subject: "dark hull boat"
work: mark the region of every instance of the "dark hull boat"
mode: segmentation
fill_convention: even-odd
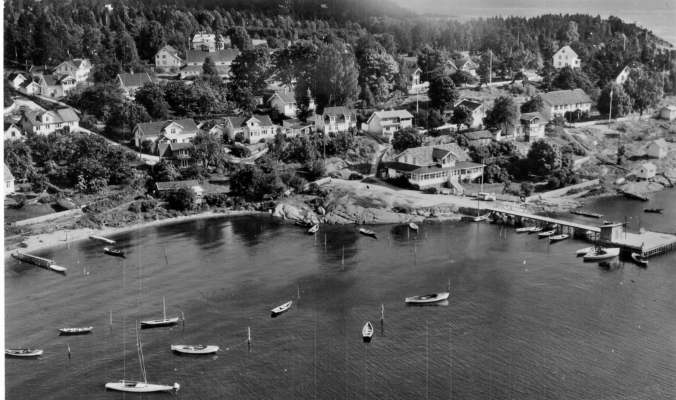
[[[644,209],[644,212],[649,213],[660,213],[664,210],[662,209]]]
[[[105,249],[104,247],[104,253],[115,257],[125,258],[126,260],[125,252],[119,250],[115,250],[111,248],[106,247]]]

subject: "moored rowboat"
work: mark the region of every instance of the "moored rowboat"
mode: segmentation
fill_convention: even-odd
[[[319,229],[319,225],[317,224],[313,226],[308,230],[309,235],[310,234],[315,234],[318,230]]]
[[[171,350],[183,353],[190,354],[205,354],[214,353],[219,351],[219,346],[210,345],[204,346],[206,345],[171,345]]]
[[[442,293],[436,293],[427,295],[408,297],[405,300],[406,303],[431,303],[443,301],[449,297],[450,293],[448,292],[444,292]]]
[[[93,326],[89,326],[91,327],[70,328],[61,328],[58,330],[62,333],[66,334],[70,334],[87,333],[92,331],[93,330]]]
[[[542,232],[538,234],[538,236],[543,237],[547,237],[553,235],[555,232],[555,230],[550,230],[548,231]]]
[[[49,268],[55,271],[60,272],[65,272],[67,269],[64,267],[58,266],[54,264],[53,264],[49,266]]]
[[[409,227],[413,230],[417,232],[419,228],[415,223],[409,223]]]
[[[370,230],[365,229],[360,227],[359,232],[367,236],[370,236],[377,239],[376,234],[376,233]]]
[[[104,250],[104,253],[109,255],[118,257],[125,258],[126,260],[125,252],[124,252],[120,250],[115,250],[111,248],[106,247],[102,250]]]
[[[39,349],[6,349],[5,351],[6,355],[20,357],[28,357],[39,356],[43,354],[43,350]]]
[[[588,253],[594,249],[594,246],[589,247],[585,248],[576,251],[576,255],[584,255]]]
[[[559,234],[561,235],[550,236],[549,238],[550,242],[561,241],[559,240],[564,240],[570,237],[570,235],[566,234]]]
[[[534,227],[532,230],[528,231],[529,234],[533,233],[537,233],[543,231],[544,227]]]
[[[288,310],[291,306],[293,302],[294,301],[290,301],[273,309],[271,311],[273,315],[282,313]]]
[[[649,213],[660,213],[664,210],[662,209],[644,209],[644,212]]]
[[[583,257],[585,261],[601,260],[603,259],[612,258],[618,256],[621,248],[596,248],[587,254]]]
[[[631,256],[634,261],[639,265],[645,267],[647,267],[649,263],[648,258],[640,255],[641,254],[636,253],[632,253]]]
[[[94,235],[90,236],[89,235],[89,239],[102,242],[111,245],[117,243],[113,240],[111,240],[103,237],[97,236],[92,236]]]
[[[473,221],[475,222],[479,222],[487,220],[490,215],[490,213],[487,213],[487,214],[480,216],[474,217]]]
[[[367,322],[363,328],[362,331],[362,335],[365,342],[369,342],[370,341],[372,337],[374,332],[374,328],[370,322]]]

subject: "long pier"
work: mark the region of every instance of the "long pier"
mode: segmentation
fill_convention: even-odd
[[[15,252],[17,253],[12,253],[12,256],[20,260],[28,262],[36,265],[45,267],[49,267],[55,264],[55,261],[20,252]]]
[[[486,206],[482,209],[497,213],[507,214],[536,221],[540,221],[544,224],[555,224],[560,227],[564,227],[586,231],[590,231],[596,234],[600,234],[601,231],[599,227],[560,219],[557,219],[510,209]]]

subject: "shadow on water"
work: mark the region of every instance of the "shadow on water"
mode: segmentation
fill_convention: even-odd
[[[417,307],[432,307],[449,306],[449,303],[450,304],[448,300],[445,300],[440,302],[434,303],[406,303],[406,307],[408,308]]]
[[[61,337],[69,337],[82,336],[93,335],[93,331],[89,331],[85,332],[76,332],[70,333],[60,332],[59,335]]]
[[[171,324],[155,325],[141,325],[141,330],[149,330],[167,328],[173,328],[177,326],[179,324],[177,323],[169,323]]]

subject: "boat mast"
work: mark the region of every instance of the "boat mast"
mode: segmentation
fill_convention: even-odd
[[[163,295],[163,312],[164,320],[168,319],[166,317],[166,309],[165,298]]]
[[[140,339],[140,335],[138,329],[138,322],[136,323],[137,339],[137,347],[139,356],[139,360],[141,369],[142,376],[145,383],[147,386],[147,378],[145,368],[144,359],[142,349],[142,345]]]

